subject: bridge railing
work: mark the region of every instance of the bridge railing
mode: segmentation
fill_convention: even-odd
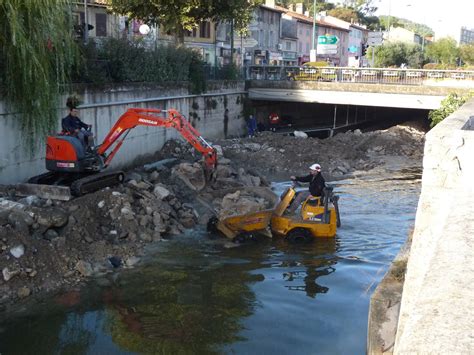
[[[372,68],[334,67],[318,67],[304,66],[298,67],[278,66],[252,65],[247,67],[245,71],[247,80],[280,80],[303,81],[342,82],[409,85],[440,85],[452,83],[460,83],[474,86],[474,71],[458,70],[439,70],[417,69]]]

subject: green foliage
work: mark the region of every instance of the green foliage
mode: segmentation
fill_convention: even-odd
[[[328,15],[332,16],[350,23],[352,22],[356,22],[356,23],[360,22],[360,18],[358,12],[350,8],[338,7],[334,9],[329,11],[328,10]]]
[[[428,63],[423,66],[423,69],[427,69],[446,70],[453,70],[457,68],[457,66],[453,64],[434,63]]]
[[[455,93],[451,93],[441,102],[441,106],[439,109],[435,110],[429,112],[429,118],[431,121],[430,126],[433,127],[442,121],[454,112],[466,102],[469,98],[473,96],[472,93],[467,95],[461,96]]]
[[[99,47],[92,41],[81,48],[84,60],[76,72],[74,81],[81,82],[103,83],[108,82],[154,82],[158,83],[167,82],[189,82],[189,88],[192,93],[200,93],[206,90],[206,80],[204,70],[204,63],[198,53],[184,47],[163,46],[152,49],[146,49],[141,41],[130,41],[122,39],[106,38]]]
[[[37,0],[33,1],[13,0],[1,0],[0,7],[0,83],[4,88],[4,97],[12,110],[18,112],[19,122],[29,149],[33,152],[36,140],[56,128],[57,116],[56,108],[65,104],[58,101],[60,94],[69,80],[68,75],[77,57],[77,50],[73,35],[68,0]]]
[[[111,0],[111,7],[114,12],[142,20],[149,24],[159,24],[165,32],[169,31],[175,34],[178,42],[183,43],[184,35],[184,30],[191,30],[199,25],[201,21],[210,20],[216,22],[228,21],[233,20],[236,30],[245,28],[251,19],[253,9],[258,1],[252,0],[195,0],[191,1],[187,0],[143,0],[139,1],[133,0]]]
[[[460,56],[462,61],[468,65],[474,65],[474,44],[466,44],[460,46]]]
[[[421,68],[424,60],[424,56],[420,45],[412,44],[408,44],[400,42],[393,43],[389,43],[375,48],[375,65],[378,67],[399,67],[403,64],[407,64],[411,68]],[[369,59],[371,56],[371,50],[368,54]]]
[[[406,19],[400,18],[393,16],[380,16],[379,18],[381,30],[382,29],[386,31],[391,27],[399,27],[404,28],[417,34],[425,37],[434,35],[434,31],[428,26],[424,24],[417,23]]]
[[[459,57],[459,49],[455,40],[451,38],[441,38],[441,39],[430,44],[426,48],[426,53],[429,58],[438,63],[456,65],[457,58]]]

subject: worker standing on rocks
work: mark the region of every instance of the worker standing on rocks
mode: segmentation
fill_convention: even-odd
[[[288,209],[288,213],[293,214],[301,203],[309,196],[319,197],[322,199],[324,196],[325,180],[321,174],[321,165],[317,164],[312,164],[309,168],[310,170],[310,174],[300,177],[292,176],[289,178],[293,181],[304,182],[309,182],[309,187],[308,191],[300,191],[297,193],[293,202]]]

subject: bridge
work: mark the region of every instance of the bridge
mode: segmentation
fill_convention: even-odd
[[[444,70],[426,70],[404,69],[370,68],[315,67],[248,66],[246,70],[246,79],[248,80],[249,98],[253,100],[272,101],[287,101],[313,103],[343,105],[404,108],[430,110],[439,108],[441,102],[450,92],[464,93],[474,89],[474,71]]]

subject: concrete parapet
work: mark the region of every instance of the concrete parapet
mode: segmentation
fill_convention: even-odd
[[[400,354],[413,353],[470,354],[474,353],[474,309],[473,305],[474,293],[474,255],[473,250],[474,238],[474,131],[471,124],[474,116],[474,100],[472,100],[439,124],[427,134],[426,138],[423,167],[422,190],[417,211],[413,240],[404,287],[395,346],[395,353]]]

